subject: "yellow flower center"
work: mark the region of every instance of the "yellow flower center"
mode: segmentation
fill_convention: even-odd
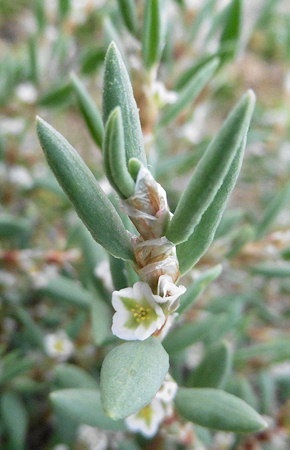
[[[150,308],[146,308],[142,306],[137,306],[133,308],[131,308],[131,312],[132,312],[135,319],[138,323],[144,320],[145,320],[148,315],[150,311]]]

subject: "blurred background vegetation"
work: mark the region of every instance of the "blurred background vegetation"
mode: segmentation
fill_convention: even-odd
[[[127,1],[77,0],[0,0],[0,349],[0,448],[7,449],[158,449],[288,449],[290,445],[290,212],[290,63],[290,6],[287,0],[226,1],[222,0],[164,0],[165,44],[159,68],[154,99],[147,94],[148,74],[144,68],[141,52],[142,24],[144,2],[136,0],[136,17],[129,19],[125,12]],[[101,152],[85,122],[71,80],[72,71],[78,75],[97,107],[101,108],[103,62],[106,48],[113,39],[117,43],[129,70],[141,118],[145,142],[156,177],[166,190],[173,211],[180,194],[206,146],[239,96],[250,87],[257,93],[257,103],[241,176],[211,248],[184,281],[188,286],[194,281],[196,300],[184,319],[194,330],[186,341],[179,342],[173,330],[165,342],[172,359],[172,376],[182,385],[195,385],[194,374],[209,345],[227,340],[233,359],[224,382],[224,389],[244,399],[268,419],[269,429],[263,433],[246,437],[212,432],[193,425],[184,433],[185,424],[164,424],[164,432],[150,441],[122,432],[88,429],[51,406],[47,395],[53,390],[65,387],[97,387],[100,364],[113,340],[110,330],[111,312],[108,302],[114,285],[121,283],[109,277],[109,263],[115,275],[114,264],[85,230],[45,163],[35,132],[35,117],[38,113],[61,132],[80,153],[108,193],[110,188],[104,177]],[[196,71],[216,55],[220,58],[220,66],[214,78],[193,103],[191,99],[169,124],[159,125],[157,119],[169,111],[171,100],[185,94]],[[203,291],[215,266],[223,264],[222,274]]]

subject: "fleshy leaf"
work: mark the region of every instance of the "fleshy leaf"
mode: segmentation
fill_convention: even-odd
[[[265,211],[264,215],[260,221],[257,225],[256,232],[256,238],[259,239],[264,236],[267,231],[278,215],[285,206],[289,204],[290,198],[290,183],[287,183],[280,192],[276,193],[269,203]]]
[[[136,5],[134,0],[118,0],[120,15],[121,13],[124,22],[128,30],[134,35],[136,34],[137,30],[137,16]]]
[[[122,259],[129,260],[133,258],[132,252],[132,248],[129,236],[122,223],[120,218],[115,209],[102,190],[92,173],[75,150],[64,137],[42,119],[38,119],[37,129],[41,145],[46,156],[47,160],[57,179],[73,204],[79,216],[91,233],[95,240],[105,248],[111,254]]]
[[[104,133],[104,129],[100,112],[82,83],[75,74],[71,76],[72,80],[72,86],[76,96],[79,108],[84,119],[87,125],[89,131],[95,143],[101,148],[102,148],[103,137]]]
[[[162,4],[162,0],[147,0],[145,7],[143,30],[143,35],[142,52],[143,56],[144,64],[147,69],[150,69],[153,65],[157,63],[160,57],[163,45],[164,45],[162,15],[161,10]]]
[[[4,426],[7,433],[9,437],[9,442],[10,443],[6,442],[7,448],[18,450],[25,448],[26,437],[28,426],[28,413],[21,399],[21,397],[11,391],[4,391],[1,397],[0,403],[1,421]]]
[[[187,310],[195,301],[208,285],[220,275],[222,270],[222,265],[217,265],[202,273],[197,277],[187,289],[185,293],[181,296],[180,301],[180,305],[178,309],[178,313],[180,314]]]
[[[201,91],[208,82],[213,75],[217,68],[220,61],[216,58],[211,60],[205,64],[197,71],[189,82],[185,86],[180,92],[177,101],[173,104],[168,106],[164,111],[164,113],[159,123],[160,126],[164,126],[166,125],[176,118],[179,113],[187,106],[195,100]]]
[[[125,66],[119,51],[113,41],[108,49],[105,60],[104,84],[103,101],[103,119],[106,124],[111,112],[119,105],[121,109],[123,122],[126,154],[127,163],[134,156],[146,164],[146,156],[144,151],[142,131],[137,106],[133,94],[131,83]]]
[[[227,379],[232,365],[232,353],[229,346],[226,342],[222,342],[209,348],[204,357],[200,363],[189,377],[187,384],[188,387],[195,387],[201,388],[206,387],[215,388],[219,388],[223,386]]]
[[[94,378],[83,369],[75,365],[66,363],[67,364],[59,364],[56,368],[54,372],[55,378],[55,382],[57,387],[66,389],[73,388],[97,389],[98,385]]]
[[[55,391],[50,394],[50,398],[56,410],[61,412],[68,417],[76,421],[80,424],[86,424],[91,426],[109,430],[123,430],[125,425],[120,421],[114,421],[107,416],[104,412],[101,403],[99,391],[96,389],[92,390],[80,388],[81,389],[67,389]]]
[[[168,371],[169,365],[168,360],[168,356],[161,344],[156,338],[152,337],[144,341],[132,342],[123,344],[113,349],[106,357],[103,363],[101,374],[101,393],[102,403],[105,411],[112,419],[118,419],[126,417],[138,411],[149,403],[153,399],[161,385]]]
[[[176,244],[186,241],[193,232],[196,225],[200,222],[201,218],[213,200],[229,170],[231,164],[247,134],[254,107],[255,97],[252,91],[244,95],[222,126],[218,133],[209,146],[197,166],[190,182],[180,199],[167,231],[166,236],[169,240]]]
[[[127,165],[125,150],[124,132],[121,112],[121,108],[117,106],[111,113],[106,124],[104,146],[104,152],[105,168],[108,179],[113,181],[113,184],[116,188],[122,197],[129,198],[134,192],[135,184],[128,170]]]
[[[187,419],[199,425],[217,430],[241,433],[252,433],[266,428],[267,424],[259,414],[246,403],[242,400],[221,390],[206,388],[179,388],[175,400],[176,407],[180,414]]]
[[[182,243],[177,246],[177,255],[180,267],[180,273],[183,274],[192,268],[199,260],[209,247],[213,240],[226,206],[229,197],[235,185],[241,168],[244,152],[245,144],[245,140],[244,140],[234,159],[222,184],[208,208],[203,215],[200,221],[187,241]]]

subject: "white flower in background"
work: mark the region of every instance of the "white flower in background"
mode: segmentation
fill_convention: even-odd
[[[174,380],[170,375],[171,374],[167,374],[163,383],[156,395],[156,398],[160,400],[165,403],[171,403],[173,400],[177,392],[178,386]]]
[[[107,450],[109,441],[108,436],[105,431],[99,429],[88,425],[83,424],[78,429],[78,441],[84,449],[89,450]]]
[[[55,446],[54,445],[53,450],[69,450],[69,447],[67,445],[63,444],[59,444]]]
[[[157,291],[157,295],[154,296],[156,302],[161,303],[169,302],[169,305],[175,309],[178,307],[178,299],[187,289],[183,286],[177,286],[172,282],[172,278],[168,275],[165,274],[159,277]]]
[[[154,398],[152,402],[148,405],[135,414],[132,415],[125,419],[126,424],[129,430],[135,432],[139,432],[145,436],[149,438],[154,436],[157,432],[161,423],[165,417],[165,412],[163,407],[161,401],[156,398]]]
[[[103,283],[105,287],[108,291],[113,291],[113,284],[110,267],[108,260],[104,260],[95,267],[94,273],[97,278],[100,278]]]
[[[217,432],[214,437],[214,443],[216,447],[217,448],[222,450],[222,449],[226,450],[227,449],[232,448],[232,447],[234,443],[235,437],[233,433],[228,433],[220,431],[221,432]]]
[[[194,143],[194,144],[198,143],[201,139],[203,134],[204,126],[206,122],[206,117],[208,113],[209,107],[209,103],[202,103],[195,108],[194,114],[192,120],[187,123],[181,128],[179,132],[179,136],[186,139],[190,142]]]
[[[176,102],[178,98],[178,96],[177,92],[168,90],[167,89],[163,83],[159,81],[154,81],[152,84],[151,88],[152,90],[152,94],[157,104],[161,107],[167,104],[172,104]]]
[[[113,334],[122,339],[129,340],[144,340],[154,333],[157,330],[161,328],[165,321],[165,316],[160,306],[154,301],[154,296],[148,284],[143,282],[138,282],[134,284],[134,286],[123,289],[119,291],[113,291],[112,304],[116,312],[113,317],[113,321],[112,330]]]
[[[33,104],[36,102],[37,96],[37,91],[34,86],[30,83],[20,83],[16,88],[16,95],[21,102],[29,104]]]
[[[172,415],[173,411],[173,400],[176,394],[178,386],[170,375],[168,373],[160,389],[150,404],[146,406],[136,413],[130,416],[125,420],[126,424],[131,431],[143,433],[142,434],[147,437],[151,437],[156,434],[162,421],[167,417]]]
[[[20,133],[24,130],[25,125],[25,121],[23,118],[17,117],[5,117],[1,116],[0,119],[0,125],[1,131],[3,134],[7,134],[16,135]]]
[[[9,170],[8,175],[8,179],[11,184],[25,188],[29,188],[33,185],[33,180],[29,172],[25,167],[19,166],[14,166],[10,169]]]
[[[65,361],[73,354],[74,350],[74,346],[72,342],[64,331],[60,331],[56,333],[48,334],[45,338],[45,346],[46,352],[49,356],[58,360],[59,361]]]
[[[41,268],[41,270],[38,269],[37,265],[35,265],[29,270],[29,274],[31,277],[32,282],[33,286],[37,289],[44,287],[49,281],[49,280],[58,275],[58,273],[59,269],[57,265],[47,264],[45,266]]]

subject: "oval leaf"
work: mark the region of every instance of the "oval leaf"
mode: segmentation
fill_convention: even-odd
[[[67,141],[64,137],[42,119],[38,119],[37,129],[41,145],[46,156],[47,160],[57,179],[73,204],[79,216],[87,227],[96,241],[104,247],[108,252],[117,257],[127,260],[133,259],[131,242],[129,236],[122,223],[120,218],[115,209],[100,187],[92,173],[80,157],[76,151]]]
[[[120,421],[114,421],[107,416],[105,414],[101,405],[100,394],[98,390],[80,389],[65,389],[50,393],[50,398],[55,408],[62,413],[81,424],[86,424],[91,426],[109,430],[123,430],[125,425]]]
[[[61,364],[57,366],[54,372],[56,385],[60,388],[78,388],[97,389],[98,385],[94,378],[83,369],[79,367],[72,364],[64,363],[66,364]]]
[[[26,436],[28,425],[28,414],[21,399],[17,394],[10,392],[4,392],[1,398],[1,421],[5,427],[6,430],[9,437],[10,446],[7,442],[7,448],[15,450],[22,450],[25,446]]]
[[[156,338],[152,337],[144,341],[136,341],[123,344],[113,349],[106,357],[103,363],[100,382],[102,403],[105,411],[111,418],[116,419],[124,418],[138,411],[148,404],[153,399],[160,387],[168,371],[169,367],[168,356],[161,344]]]
[[[108,49],[105,60],[104,84],[103,103],[103,116],[105,124],[112,110],[119,106],[122,113],[124,132],[126,155],[127,163],[131,157],[136,157],[144,163],[146,163],[146,157],[143,145],[143,139],[139,115],[128,73],[121,56],[115,44],[112,42]]]
[[[202,426],[218,430],[241,433],[250,433],[260,431],[268,426],[261,416],[246,403],[242,400],[221,390],[206,388],[180,388],[176,396],[175,401],[176,406],[180,414],[188,420]]]
[[[186,241],[189,237],[214,198],[222,183],[238,150],[247,134],[254,107],[255,97],[253,92],[251,91],[244,95],[225,122],[215,138],[211,143],[196,168],[192,178],[188,186],[181,197],[167,231],[166,236],[169,240],[176,244]]]

